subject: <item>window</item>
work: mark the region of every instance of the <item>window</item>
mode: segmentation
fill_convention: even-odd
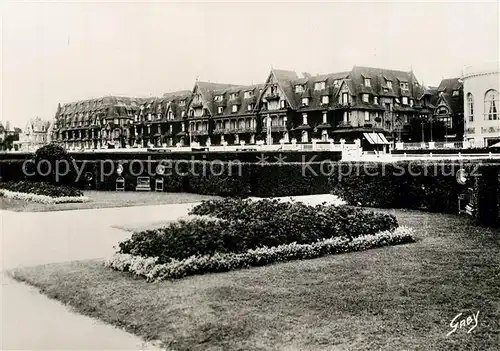
[[[185,117],[185,111],[183,111],[182,110],[181,115],[182,118]],[[194,116],[194,111],[193,114]]]
[[[370,113],[369,111],[365,111],[364,114],[365,114],[364,119],[366,121],[370,121]]]
[[[316,82],[314,85],[314,90],[321,90],[325,89],[325,83],[324,81],[322,82]]]
[[[244,98],[251,98],[253,95],[253,91],[245,91],[244,94]]]
[[[349,94],[346,92],[342,94],[342,104],[347,105],[349,102]]]
[[[378,97],[374,97],[374,104],[378,104]]]
[[[190,110],[190,116],[193,117],[194,117],[194,110]],[[184,111],[181,113],[184,114]]]
[[[459,96],[459,90],[454,90],[452,96]]]
[[[247,109],[248,111],[252,111],[254,107],[254,105],[252,104],[248,104]]]
[[[223,100],[223,96],[221,95],[216,95],[215,97],[215,101],[219,102]]]
[[[409,88],[409,86],[407,82],[401,82],[400,84],[400,88],[403,90],[408,90]]]
[[[295,88],[295,92],[298,93],[302,93],[304,90],[304,86],[302,85],[296,85]]]
[[[336,79],[336,81],[335,79],[333,83],[334,87],[338,87],[339,85],[339,80]]]
[[[309,106],[309,98],[305,97],[303,98],[302,99],[302,105],[305,106]]]
[[[222,114],[223,112],[223,108],[224,107],[220,106],[218,108],[218,114]]]
[[[179,106],[185,106],[185,101],[184,100],[180,100],[179,102]]]
[[[371,79],[369,78],[364,78],[364,86],[367,87],[371,87]]]
[[[326,96],[322,96],[322,104],[328,104],[329,102],[329,96],[325,95]]]
[[[407,105],[408,103],[408,97],[402,97],[402,104]]]
[[[473,97],[471,93],[468,93],[467,96],[468,111],[469,117],[469,122],[473,122],[474,120],[474,106]]]
[[[488,120],[498,120],[499,118],[498,113],[499,93],[495,90],[488,90],[485,96],[485,109],[484,107],[485,115],[485,119]]]
[[[172,111],[169,111],[168,114],[168,118],[169,120],[173,119],[173,115]]]
[[[363,102],[364,102],[368,103],[369,101],[369,94],[363,94],[362,96]]]
[[[231,93],[230,98],[232,100],[236,99],[238,97],[238,93]]]
[[[322,122],[323,124],[327,124],[327,112],[323,112],[323,120]]]
[[[234,113],[238,111],[238,105],[232,105],[232,112]]]
[[[286,108],[286,101],[284,100],[280,100],[280,108],[282,109]]]
[[[270,89],[270,94],[273,95],[277,93],[277,86],[271,86]]]
[[[387,83],[387,87],[388,89],[392,89],[393,88],[392,85],[392,81],[388,80],[385,82]]]
[[[302,118],[303,116],[303,124],[306,125],[308,124],[307,115],[307,113],[303,113]]]

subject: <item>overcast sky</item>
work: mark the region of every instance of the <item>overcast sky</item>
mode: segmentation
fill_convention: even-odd
[[[58,102],[62,103],[105,95],[144,96],[161,96],[164,92],[192,88],[196,79],[237,84],[264,82],[271,67],[313,73],[327,73],[348,70],[357,65],[408,70],[412,67],[418,79],[426,85],[438,85],[441,78],[459,76],[464,65],[499,60],[499,6],[496,2],[482,3],[407,3],[399,2],[387,3],[185,3],[17,3],[3,4],[2,33],[2,120],[10,120],[12,125],[23,127],[28,119],[37,116],[47,119],[53,118]]]

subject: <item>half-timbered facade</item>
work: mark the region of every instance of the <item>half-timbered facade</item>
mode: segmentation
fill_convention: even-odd
[[[294,71],[271,69],[264,83],[251,85],[226,84],[197,81],[192,90],[166,94],[162,97],[143,98],[106,97],[62,105],[58,108],[54,130],[54,139],[71,148],[128,147],[168,147],[184,145],[242,145],[263,142],[267,144],[290,143],[309,143],[314,139],[322,141],[363,138],[363,133],[370,132],[384,133],[390,139],[405,141],[409,139],[411,120],[435,113],[431,93],[420,85],[411,71],[401,71],[355,66],[351,71],[317,75],[303,73],[301,77]]]

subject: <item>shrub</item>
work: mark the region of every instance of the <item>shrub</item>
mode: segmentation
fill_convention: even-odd
[[[369,212],[362,209],[344,206],[339,207],[323,205],[309,206],[302,203],[289,203],[276,200],[262,200],[253,202],[246,200],[225,199],[218,201],[208,201],[194,209],[190,214],[210,215],[220,220],[199,218],[174,222],[163,228],[134,233],[131,238],[119,244],[121,253],[152,257],[159,257],[160,263],[168,262],[172,259],[184,259],[193,255],[210,255],[216,253],[238,253],[264,246],[270,247],[295,242],[302,244],[309,243],[328,238],[341,236],[352,238],[368,233],[374,233],[385,230],[393,230],[398,226],[394,216]],[[215,211],[220,203],[222,210]]]
[[[60,197],[78,197],[83,196],[83,192],[73,187],[69,186],[56,186],[52,184],[48,183],[41,182],[19,181],[21,182],[14,182],[0,183],[0,188],[13,192],[24,193],[47,196],[55,198]]]
[[[33,162],[29,168],[31,173],[35,173],[30,178],[31,181],[44,182],[54,184],[69,185],[73,185],[76,183],[77,173],[75,167],[74,159],[71,156],[63,147],[53,143],[44,146],[37,149],[32,159]]]
[[[370,235],[363,235],[353,239],[344,237],[329,238],[308,244],[289,243],[273,247],[262,247],[248,250],[241,253],[224,253],[216,252],[210,255],[195,255],[179,260],[175,259],[162,264],[158,257],[143,257],[130,254],[118,253],[104,263],[105,265],[119,271],[131,272],[136,275],[144,277],[151,281],[180,278],[190,275],[211,272],[221,272],[254,266],[258,266],[298,259],[308,259],[320,257],[325,255],[364,250],[376,247],[409,243],[414,242],[413,231],[409,228],[400,227],[392,231],[385,231]]]

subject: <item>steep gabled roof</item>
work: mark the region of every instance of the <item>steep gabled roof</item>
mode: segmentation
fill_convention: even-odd
[[[214,101],[214,108],[216,116],[224,117],[238,115],[244,115],[253,114],[255,110],[257,100],[259,96],[260,90],[264,88],[264,84],[256,84],[252,85],[238,86],[216,90],[213,93],[214,98],[218,95],[223,96],[223,101],[219,102]],[[238,95],[237,101],[238,111],[233,113],[232,109],[233,104],[229,99],[229,95],[233,93],[237,93]],[[253,96],[250,98],[245,98],[244,96],[246,91],[253,91]],[[254,108],[249,112],[248,109],[249,104],[253,104]],[[218,112],[218,107],[222,107],[222,112],[220,115]]]
[[[448,78],[446,79],[442,79],[438,88],[437,89],[438,92],[444,92],[450,94],[455,90],[459,90],[463,88],[463,83],[461,79],[459,78]]]

